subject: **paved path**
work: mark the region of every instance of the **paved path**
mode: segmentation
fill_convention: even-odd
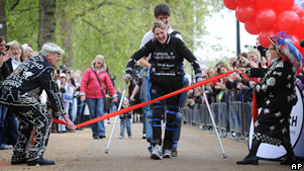
[[[127,138],[119,139],[119,124],[116,124],[115,132],[110,147],[109,154],[104,154],[112,127],[112,125],[106,126],[107,138],[98,140],[93,140],[90,129],[88,128],[81,131],[77,131],[73,133],[57,134],[51,134],[49,144],[44,156],[45,158],[55,160],[57,165],[51,166],[30,167],[26,165],[12,166],[14,165],[0,165],[0,170],[69,170],[78,171],[96,170],[115,171],[140,171],[180,171],[227,170],[231,171],[238,170],[242,171],[255,170],[266,170],[283,171],[290,170],[290,166],[281,166],[278,162],[264,161],[260,161],[259,166],[239,166],[234,163],[242,158],[248,153],[247,144],[224,138],[222,140],[223,145],[228,158],[224,159],[216,136],[205,131],[201,131],[191,127],[183,125],[181,137],[178,150],[180,155],[174,159],[150,160],[146,140],[141,139],[142,124],[132,124],[133,139]],[[0,162],[5,163],[10,162],[10,158],[12,153],[12,149],[0,151]],[[112,124],[115,119],[111,119]]]

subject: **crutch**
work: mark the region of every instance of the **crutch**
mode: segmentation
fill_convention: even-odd
[[[112,129],[110,137],[105,151],[105,154],[108,154],[109,152],[109,148],[111,141],[114,131],[117,120],[119,116],[120,115],[116,115],[114,123]],[[120,110],[122,105],[123,100],[125,92],[127,88],[128,83],[126,81],[125,85],[122,95],[121,99],[120,100],[119,106],[117,110]]]
[[[205,87],[203,84],[202,89],[202,90],[205,101],[206,104],[209,112],[209,114],[211,118],[213,125],[215,131],[220,145],[222,151],[223,157],[223,158],[227,158],[228,157],[225,152],[220,138],[219,135],[216,124],[215,123],[211,109],[209,105],[209,104],[205,91]]]

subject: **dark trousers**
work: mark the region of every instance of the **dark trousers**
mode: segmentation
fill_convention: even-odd
[[[5,138],[6,144],[16,145],[14,144],[16,144],[19,132],[18,131],[18,120],[13,112],[9,110],[7,110],[7,112],[5,120]]]
[[[154,145],[158,144],[161,145],[162,143],[161,141],[162,137],[161,133],[162,131],[161,124],[161,120],[164,119],[165,109],[167,109],[167,114],[165,118],[166,122],[165,133],[163,145],[164,150],[165,149],[171,149],[174,141],[174,130],[178,127],[176,120],[176,116],[179,108],[180,100],[180,95],[177,95],[166,99],[166,106],[165,108],[164,103],[165,102],[161,101],[156,102],[151,105],[152,115],[152,120],[151,124],[152,128],[152,137],[151,144]],[[182,88],[182,83],[178,84],[173,84],[165,85],[154,83],[154,85],[152,81],[152,85],[150,90],[151,98],[152,99],[154,99],[169,93],[173,92]]]

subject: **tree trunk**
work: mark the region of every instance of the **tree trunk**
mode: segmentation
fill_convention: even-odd
[[[39,3],[39,11],[40,15],[39,20],[39,26],[38,45],[38,49],[40,50],[42,46],[45,42],[55,42],[55,29],[56,21],[55,17],[56,7],[56,0],[40,0]]]
[[[73,68],[74,66],[74,59],[73,42],[72,32],[73,24],[73,20],[68,19],[68,18],[65,11],[63,10],[61,17],[62,19],[60,24],[61,30],[62,46],[65,51],[66,51],[66,55],[63,56],[63,63],[67,65],[69,68]]]
[[[5,36],[6,39],[7,31],[6,22],[6,18],[5,5],[4,0],[0,0],[0,34],[1,36]]]

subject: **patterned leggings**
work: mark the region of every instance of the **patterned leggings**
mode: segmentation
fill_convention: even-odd
[[[38,103],[33,106],[20,106],[16,107],[16,106],[9,107],[9,111],[10,110],[14,111],[16,115],[19,120],[19,134],[18,138],[17,143],[14,148],[12,159],[12,161],[18,161],[22,160],[28,156],[28,161],[34,160],[42,157],[44,152],[46,148],[50,133],[50,129],[52,124],[52,116],[50,115],[45,107]],[[34,139],[33,144],[31,144],[34,130],[35,130],[35,135]]]

